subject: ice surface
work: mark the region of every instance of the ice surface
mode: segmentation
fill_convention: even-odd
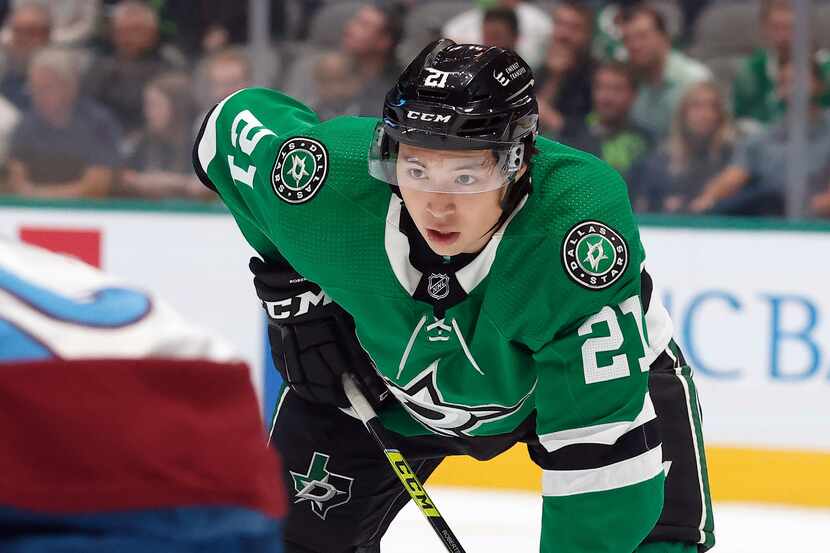
[[[468,553],[536,553],[538,549],[541,509],[541,500],[537,495],[528,493],[472,490],[453,488],[429,487],[429,492]],[[743,504],[715,504],[715,514],[717,545],[712,551],[719,553],[827,553],[830,549],[830,509],[813,509]],[[382,542],[382,553],[442,553],[444,548],[416,507],[410,502],[393,523]]]

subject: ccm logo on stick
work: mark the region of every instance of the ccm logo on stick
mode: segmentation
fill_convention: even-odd
[[[407,118],[411,119],[424,121],[429,122],[448,123],[451,119],[453,115],[441,115],[429,113],[425,113],[414,111],[407,111]]]

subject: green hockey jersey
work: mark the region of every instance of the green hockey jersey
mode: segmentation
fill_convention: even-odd
[[[379,413],[384,426],[403,435],[485,436],[508,433],[534,413],[537,436],[546,456],[533,459],[542,467],[544,501],[541,551],[565,553],[633,552],[658,519],[662,507],[664,478],[660,443],[648,429],[656,417],[647,389],[648,366],[670,340],[671,328],[660,314],[645,313],[640,295],[644,253],[628,201],[625,184],[616,172],[594,157],[541,138],[532,163],[532,191],[482,250],[460,268],[415,264],[405,207],[388,185],[367,175],[367,155],[378,120],[346,116],[321,123],[312,111],[285,95],[267,89],[248,89],[233,94],[215,107],[204,123],[193,153],[197,174],[219,192],[248,242],[266,259],[279,254],[354,317],[357,336],[399,402]],[[301,298],[292,309],[308,309],[318,298]]]

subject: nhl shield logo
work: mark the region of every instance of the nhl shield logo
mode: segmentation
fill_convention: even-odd
[[[434,299],[439,300],[446,298],[449,294],[450,282],[449,276],[445,274],[436,274],[434,273],[429,276],[428,280],[427,291],[430,297]]]

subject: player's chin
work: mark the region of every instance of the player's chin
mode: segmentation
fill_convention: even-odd
[[[437,254],[447,256],[455,255],[461,252],[462,237],[460,232],[442,232],[432,229],[427,228],[422,234],[430,248]]]
[[[457,248],[442,248],[436,247],[430,244],[430,248],[432,252],[438,255],[446,257],[454,256],[463,253]]]

